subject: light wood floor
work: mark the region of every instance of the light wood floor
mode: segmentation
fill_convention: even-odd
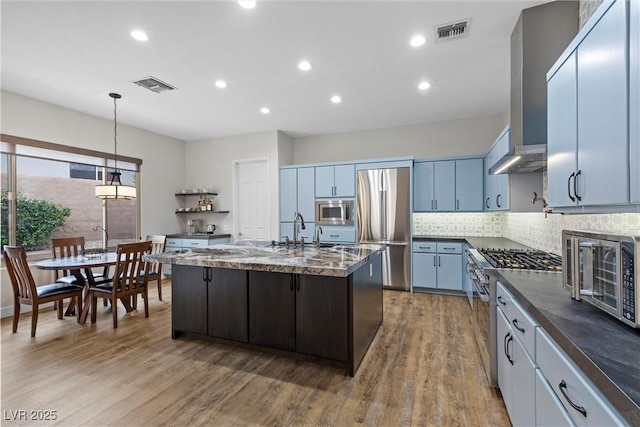
[[[150,296],[150,317],[145,320],[143,310],[127,314],[120,305],[119,329],[113,331],[111,313],[101,306],[97,324],[78,325],[73,318],[57,319],[54,311],[46,309],[40,315],[36,339],[29,338],[30,316],[23,314],[16,334],[11,333],[11,319],[1,319],[1,393],[2,425],[63,425],[67,426],[142,425],[273,425],[398,426],[421,425],[448,426],[508,426],[509,422],[503,402],[488,386],[473,335],[468,300],[459,297],[384,291],[384,323],[354,379],[337,369],[224,345],[184,338],[170,339],[170,282],[166,279],[163,286],[164,301],[159,301],[153,287]],[[56,410],[56,422],[12,421],[9,411]]]

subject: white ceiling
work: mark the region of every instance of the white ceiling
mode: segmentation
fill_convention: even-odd
[[[293,136],[314,135],[499,114],[509,110],[509,37],[521,10],[547,1],[265,1],[260,1],[254,10],[244,10],[234,1],[66,1],[1,1],[2,89],[112,120],[113,102],[107,93],[116,91],[124,96],[118,103],[118,122],[187,141],[279,129]],[[434,45],[434,26],[471,18],[469,37]],[[173,92],[156,94],[131,82],[150,75],[179,88]],[[416,32],[427,36],[427,44],[413,49],[408,41]],[[147,43],[131,39],[130,32],[138,27],[150,35]],[[314,67],[308,72],[299,71],[296,64],[302,59],[308,59]],[[431,88],[421,93],[416,87],[422,79],[431,82]],[[219,77],[229,82],[223,91],[213,85]],[[329,97],[339,93],[344,102],[332,105]],[[263,105],[272,109],[268,116],[258,112]]]

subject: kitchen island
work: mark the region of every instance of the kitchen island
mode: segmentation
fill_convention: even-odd
[[[385,246],[377,245],[339,246],[329,247],[272,245],[267,242],[245,242],[236,244],[224,244],[169,253],[146,255],[146,260],[172,264],[172,337],[176,338],[182,335],[222,342],[299,358],[313,360],[342,368],[354,376],[382,321],[382,253]]]

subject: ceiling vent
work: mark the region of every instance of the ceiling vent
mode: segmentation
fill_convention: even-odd
[[[438,26],[435,29],[436,32],[435,37],[436,42],[440,42],[458,39],[463,37],[467,37],[469,33],[469,23],[470,19],[466,19],[466,20],[450,23]]]
[[[140,86],[150,90],[157,93],[175,90],[177,88],[156,78],[151,76],[143,78],[133,82]]]

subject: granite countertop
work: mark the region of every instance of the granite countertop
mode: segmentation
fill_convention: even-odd
[[[584,301],[574,301],[562,287],[562,273],[495,269],[491,274],[495,273],[499,281],[504,284],[523,307],[529,312],[620,412],[633,425],[640,425],[640,330],[629,327],[598,308]]]
[[[219,234],[197,233],[192,234],[184,233],[177,233],[175,234],[169,234],[165,236],[168,238],[185,238],[194,239],[227,238],[231,237],[231,234]]]
[[[253,241],[230,244],[219,244],[210,246],[206,248],[194,248],[176,252],[145,255],[144,260],[181,265],[237,269],[302,274],[341,277],[347,277],[363,265],[367,263],[370,257],[384,250],[384,245],[367,244],[343,246],[325,247],[305,246],[301,247],[273,246],[268,242],[257,242]]]

